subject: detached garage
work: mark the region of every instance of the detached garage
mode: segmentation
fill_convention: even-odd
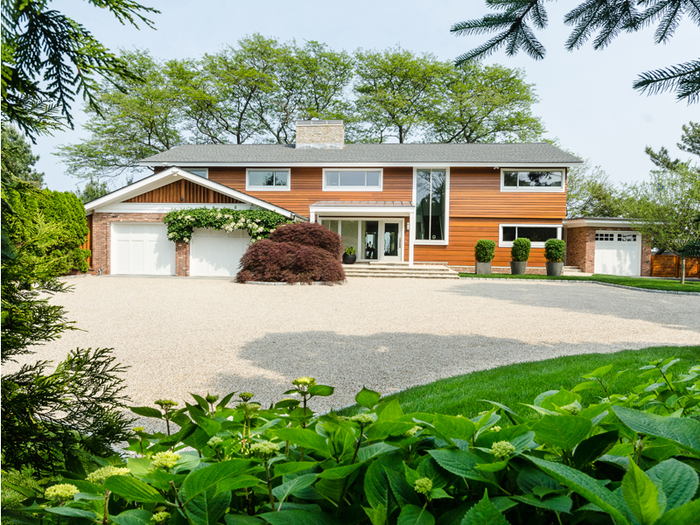
[[[236,210],[262,209],[276,212],[290,219],[297,217],[294,213],[180,168],[173,167],[159,172],[138,182],[86,204],[86,214],[90,216],[91,274],[183,276],[212,276],[231,277],[236,275],[240,260],[252,240],[245,230],[237,230],[231,233],[212,229],[195,229],[189,242],[175,242],[170,239],[163,218],[168,212],[198,208],[210,208]]]
[[[585,273],[594,273],[625,276],[651,276],[651,246],[644,242],[640,233],[634,230],[633,226],[627,219],[607,218],[578,218],[564,220],[567,248],[566,265],[578,267]]]

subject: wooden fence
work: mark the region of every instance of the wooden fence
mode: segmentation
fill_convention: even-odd
[[[652,255],[651,260],[651,276],[658,277],[673,277],[680,278],[681,272],[681,260],[680,256],[671,254],[661,254],[659,255]],[[686,277],[700,277],[700,259],[694,258],[688,258],[686,261]]]

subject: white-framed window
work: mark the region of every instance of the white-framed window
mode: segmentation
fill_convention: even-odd
[[[208,169],[206,168],[183,168],[188,172],[201,177],[208,179]]]
[[[563,192],[565,184],[564,170],[525,170],[501,169],[501,191],[519,191],[542,192]]]
[[[546,240],[553,239],[562,239],[562,225],[534,224],[499,224],[499,247],[513,247],[513,241],[517,238],[528,238],[531,242],[532,248],[544,248]]]
[[[383,179],[383,170],[379,169],[358,170],[344,169],[323,169],[323,191],[382,191]]]
[[[595,237],[595,241],[598,242],[614,242],[615,240],[615,233],[597,232],[596,231]]]
[[[450,173],[449,168],[414,168],[414,201],[416,205],[416,224],[414,234],[415,244],[429,244],[448,245],[449,235],[449,193]]]
[[[246,174],[246,191],[290,191],[290,169],[255,169],[247,169]]]

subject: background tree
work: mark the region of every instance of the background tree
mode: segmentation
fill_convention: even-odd
[[[440,86],[440,101],[435,107],[427,111],[426,139],[431,142],[447,143],[456,142],[476,143],[481,142],[526,142],[539,140],[544,132],[544,127],[541,121],[532,114],[532,105],[538,102],[533,85],[525,82],[521,71],[507,68],[499,65],[490,66],[474,63],[455,67],[450,67],[442,79]]]
[[[36,171],[34,167],[40,156],[33,155],[30,146],[26,141],[24,136],[13,126],[2,123],[2,154],[3,170],[6,170],[14,176],[23,181],[29,182],[39,189],[44,185],[44,174]]]
[[[171,85],[163,64],[155,60],[145,51],[122,52],[121,59],[130,64],[130,68],[141,79],[127,82],[125,92],[108,82],[103,82],[101,94],[94,102],[95,107],[89,106],[85,108],[90,117],[84,128],[90,132],[90,138],[78,144],[59,146],[57,154],[67,166],[67,173],[76,177],[89,180],[112,179],[132,171],[141,159],[175,147],[184,143],[183,128],[183,114],[177,92]]]
[[[107,194],[110,192],[108,185],[105,181],[101,181],[90,179],[86,184],[82,190],[76,190],[74,193],[83,204],[90,202]]]
[[[625,213],[626,199],[621,192],[609,178],[608,174],[603,171],[599,166],[594,166],[587,159],[583,165],[572,168],[568,171],[567,186],[567,218],[582,217],[621,217]]]
[[[593,38],[593,47],[597,50],[603,49],[622,32],[634,32],[656,23],[654,38],[656,45],[668,42],[683,18],[688,17],[695,25],[700,25],[700,6],[696,0],[586,0],[565,15],[564,23],[574,27],[564,47],[569,51],[582,47],[589,38]],[[535,59],[542,59],[545,55],[545,48],[535,35],[533,28],[542,30],[549,24],[543,0],[486,0],[486,6],[500,12],[453,25],[451,31],[459,35],[479,35],[485,33],[497,33],[490,40],[457,58],[458,65],[488,55],[504,46],[509,57],[522,50]],[[634,83],[634,88],[644,92],[655,93],[671,90],[675,91],[677,98],[686,100],[690,103],[697,102],[700,95],[700,59],[666,68],[642,73]]]
[[[627,214],[637,230],[650,239],[654,247],[678,253],[681,257],[681,283],[685,283],[685,258],[691,255],[690,246],[695,246],[700,240],[700,171],[700,167],[690,161],[672,160],[665,148],[655,151],[647,147],[647,152],[657,168],[651,172],[649,180],[629,186],[625,189],[630,196]],[[687,130],[694,128],[685,126],[681,144],[687,152],[693,149],[692,133],[688,135]]]
[[[31,138],[67,125],[72,127],[71,105],[77,95],[82,96],[93,110],[97,109],[97,98],[100,88],[97,78],[101,77],[119,81],[134,81],[136,77],[125,60],[112,54],[84,27],[65,15],[49,8],[49,1],[2,0],[2,109],[3,119],[10,121]],[[108,10],[123,24],[128,23],[136,27],[141,23],[151,26],[152,22],[145,16],[159,12],[131,0],[87,0],[94,6]]]

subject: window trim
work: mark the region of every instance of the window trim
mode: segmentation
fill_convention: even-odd
[[[355,169],[351,168],[323,168],[322,173],[322,191],[327,192],[352,192],[354,191],[359,192],[372,192],[383,191],[383,168],[359,168]],[[364,171],[365,173],[369,171],[379,171],[379,184],[377,187],[373,186],[371,187],[363,186],[344,187],[340,186],[327,186],[326,181],[327,181],[326,176],[327,171],[335,171],[339,172],[348,171]],[[365,174],[365,181],[367,177]]]
[[[563,223],[553,224],[545,223],[533,224],[519,223],[515,224],[511,223],[499,223],[499,247],[508,248],[513,247],[513,241],[503,241],[503,227],[542,227],[557,228],[557,239],[562,239],[563,229]],[[531,242],[531,248],[545,248],[545,242]],[[516,239],[517,237],[517,230],[516,232]]]
[[[246,191],[291,191],[291,168],[262,168],[246,168]],[[258,171],[287,172],[287,186],[251,186],[249,183],[249,176],[250,172],[255,172]]]
[[[502,168],[500,172],[500,188],[501,192],[549,192],[558,193],[565,192],[566,188],[567,171],[565,168],[557,169],[550,168],[546,169],[529,168],[525,169],[521,168]],[[562,175],[562,183],[560,187],[524,186],[523,187],[517,186],[515,187],[505,186],[505,171],[512,172],[517,171],[560,172]]]
[[[204,171],[205,173],[204,177],[202,178],[209,179],[209,168],[180,168],[191,173],[194,175],[201,176],[194,173],[191,170],[193,169],[199,171]]]
[[[414,208],[414,216],[417,204],[417,170],[445,170],[446,174],[445,210],[445,240],[416,239],[415,235],[418,228],[414,228],[410,235],[411,242],[415,245],[440,245],[445,246],[449,245],[450,215],[450,167],[436,167],[414,166],[413,171],[412,201]]]

